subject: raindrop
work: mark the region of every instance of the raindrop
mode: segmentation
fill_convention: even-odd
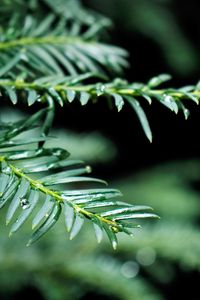
[[[9,175],[11,174],[11,170],[9,166],[7,166],[7,167],[3,169],[3,173]]]
[[[104,86],[106,85],[100,85],[100,88],[99,88],[102,93],[104,92],[106,87]]]
[[[87,173],[91,173],[92,170],[90,166],[86,166],[86,171]]]
[[[30,203],[29,202],[26,198],[22,198],[20,201],[20,206],[21,204],[22,209],[24,209],[24,210],[29,208],[30,207]]]
[[[190,114],[190,111],[188,109],[184,109],[184,115],[186,120],[187,120]]]
[[[98,84],[96,88],[97,94],[97,96],[100,96],[105,92],[106,86],[102,84]]]
[[[169,95],[164,95],[164,99],[166,102],[171,103],[171,101],[174,99]]]
[[[139,271],[139,266],[137,262],[132,261],[128,261],[124,263],[121,268],[121,272],[124,277],[128,278],[132,278],[136,277]]]

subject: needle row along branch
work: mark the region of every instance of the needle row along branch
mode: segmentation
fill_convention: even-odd
[[[82,175],[91,172],[91,168],[81,161],[68,159],[69,154],[66,150],[58,148],[44,148],[43,146],[48,137],[42,132],[40,136],[30,137],[29,131],[36,127],[42,118],[48,119],[49,109],[43,109],[30,117],[14,123],[5,124],[1,122],[0,141],[0,209],[7,205],[9,206],[6,215],[6,225],[12,223],[10,232],[10,236],[19,229],[30,216],[33,212],[32,228],[35,229],[28,244],[29,245],[36,241],[50,229],[58,220],[64,208],[66,227],[70,234],[70,239],[74,238],[78,233],[82,227],[86,219],[92,222],[98,242],[100,242],[105,231],[114,249],[117,245],[117,233],[122,232],[132,234],[131,228],[138,227],[137,220],[143,218],[157,218],[157,215],[151,212],[151,208],[147,206],[136,206],[114,199],[122,195],[119,190],[114,189],[97,187],[106,183],[102,180]],[[88,183],[96,186],[93,188],[87,188]],[[29,139],[27,139],[27,131],[29,135]],[[30,175],[34,173],[34,179]],[[19,133],[21,138],[18,138]]]
[[[177,114],[181,110],[184,114],[185,118],[187,119],[189,115],[189,111],[185,105],[184,100],[190,100],[198,104],[200,97],[200,84],[176,89],[174,88],[159,89],[158,86],[171,78],[168,74],[162,74],[149,80],[148,84],[136,83],[129,83],[120,79],[115,79],[114,81],[107,83],[97,81],[100,75],[95,73],[86,73],[78,76],[50,76],[39,78],[33,82],[29,82],[22,80],[17,80],[13,81],[8,79],[0,79],[0,91],[14,103],[12,104],[16,104],[20,94],[20,96],[25,94],[29,106],[33,104],[37,101],[45,101],[51,99],[63,106],[67,102],[71,103],[74,99],[78,99],[82,105],[86,105],[89,100],[95,100],[98,98],[103,96],[105,98],[112,99],[119,112],[126,101],[135,110],[143,129],[148,139],[152,142],[152,134],[147,117],[140,103],[142,98],[147,100],[150,105],[154,99]],[[96,81],[95,83],[84,83],[89,80],[90,81]]]

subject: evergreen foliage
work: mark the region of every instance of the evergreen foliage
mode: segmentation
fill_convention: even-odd
[[[200,96],[200,85],[189,86],[177,89],[173,88],[157,88],[171,77],[168,74],[162,74],[149,80],[148,84],[136,83],[130,83],[123,79],[118,78],[128,64],[126,51],[118,47],[102,42],[103,35],[112,22],[101,16],[83,9],[78,1],[50,0],[36,1],[27,1],[21,0],[9,1],[3,0],[2,5],[3,12],[0,17],[0,30],[1,34],[0,45],[0,83],[1,99],[10,100],[14,106],[19,102],[30,106],[38,102],[43,107],[30,117],[19,121],[0,124],[0,208],[7,204],[6,224],[12,223],[10,234],[18,230],[29,217],[38,202],[42,205],[33,217],[32,226],[35,230],[28,244],[32,244],[48,231],[58,220],[63,209],[65,216],[66,226],[70,234],[70,240],[78,234],[87,218],[92,222],[99,243],[105,231],[114,249],[117,245],[117,232],[123,232],[131,235],[133,228],[138,227],[137,220],[144,218],[157,218],[149,206],[141,205],[133,205],[114,199],[122,194],[118,190],[93,186],[106,183],[101,180],[81,175],[90,173],[90,168],[81,161],[70,160],[68,151],[60,148],[45,148],[45,142],[49,139],[56,108],[58,104],[62,106],[67,102],[71,102],[77,98],[82,105],[86,105],[90,99],[95,101],[99,98],[112,100],[119,112],[126,102],[133,108],[137,115],[147,138],[152,142],[152,134],[147,117],[141,105],[143,98],[150,103],[155,99],[175,113],[182,110],[187,120],[189,112],[185,105],[183,100],[191,100],[198,104]],[[33,137],[27,138],[22,135],[38,127],[40,132]],[[85,188],[85,183],[91,183],[93,188]]]
[[[192,188],[192,183],[199,181],[200,161],[182,161],[159,166],[142,172],[136,176],[130,176],[114,183],[127,195],[127,199],[132,203],[132,199],[137,199],[138,206],[142,202],[151,204],[162,217],[158,222],[145,222],[143,229],[135,232],[133,240],[125,235],[121,235],[119,246],[114,254],[105,238],[98,246],[90,226],[85,226],[78,238],[68,243],[63,238],[65,232],[62,222],[58,222],[57,226],[38,243],[27,249],[23,244],[29,233],[28,225],[23,228],[22,232],[8,240],[6,236],[6,228],[3,226],[3,233],[0,238],[1,247],[0,258],[1,265],[0,280],[0,292],[9,295],[30,286],[40,292],[43,298],[50,300],[67,298],[72,299],[85,299],[90,292],[94,291],[103,298],[128,300],[171,299],[165,295],[166,286],[168,286],[174,296],[177,290],[174,283],[176,279],[180,282],[180,278],[190,278],[192,272],[198,272],[200,265],[199,261],[200,237],[198,221],[199,201],[199,193]],[[189,288],[181,285],[179,293]],[[190,299],[195,299],[192,291],[190,291]],[[13,247],[17,247],[18,251],[13,251]]]

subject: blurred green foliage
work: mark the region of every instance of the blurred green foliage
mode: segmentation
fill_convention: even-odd
[[[147,55],[151,56],[150,60],[157,61],[156,54],[149,52],[148,47],[149,39],[153,41],[160,49],[167,64],[171,70],[180,76],[186,76],[191,75],[198,70],[200,62],[198,52],[196,46],[191,40],[189,36],[185,31],[177,15],[177,12],[174,5],[176,1],[172,0],[167,0],[163,1],[159,0],[115,0],[117,1],[109,0],[103,1],[93,0],[88,0],[89,6],[96,8],[100,11],[112,17],[117,27],[121,28],[121,32],[132,32],[132,35],[139,35],[144,38],[146,38],[146,43]],[[139,45],[133,44],[133,49],[141,46]],[[187,22],[191,22],[189,14]],[[134,42],[130,40],[130,45]],[[134,57],[134,51],[131,55]]]
[[[200,270],[200,232],[198,224],[200,204],[198,191],[194,189],[192,183],[198,182],[200,175],[200,161],[185,161],[183,162],[174,162],[152,168],[134,176],[125,178],[115,183],[120,187],[129,201],[138,204],[146,202],[154,207],[161,216],[161,220],[157,222],[144,223],[143,228],[135,231],[134,238],[132,239],[121,236],[118,250],[114,254],[106,238],[100,245],[96,245],[95,237],[89,224],[83,229],[78,238],[70,242],[61,220],[53,230],[38,243],[28,248],[23,247],[27,238],[29,224],[18,234],[14,235],[9,241],[7,238],[7,233],[3,231],[0,238],[0,265],[1,269],[0,276],[0,296],[6,294],[11,296],[18,291],[31,286],[36,288],[41,294],[43,298],[48,300],[75,299],[82,299],[91,293],[97,296],[126,300],[148,300],[167,299],[160,286],[168,286],[177,279],[176,274],[177,268],[186,273],[192,270]],[[13,252],[13,248],[18,249]]]
[[[46,144],[48,148],[55,146],[55,142],[59,144],[60,147],[69,151],[72,159],[77,159],[82,160],[90,164],[94,164],[105,163],[115,158],[117,154],[117,150],[113,142],[97,131],[79,133],[77,132],[71,131],[68,129],[59,128],[55,129],[55,127],[51,132],[51,136],[52,138],[47,141]],[[15,109],[6,107],[1,109],[0,114],[0,121],[6,122],[4,121],[13,122],[24,118],[29,116],[16,108]],[[37,128],[32,131],[32,137],[37,132]],[[25,133],[25,136],[30,137],[30,133]]]

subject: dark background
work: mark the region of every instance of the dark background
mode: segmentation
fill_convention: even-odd
[[[105,101],[99,101],[99,103],[82,108],[78,105],[68,107],[68,111],[63,112],[61,109],[57,115],[57,119],[55,123],[80,131],[93,130],[98,129],[115,142],[119,151],[118,156],[118,160],[111,166],[103,166],[102,172],[111,175],[120,176],[124,173],[131,172],[162,162],[178,159],[180,160],[186,158],[199,157],[200,153],[199,144],[199,108],[191,100],[188,104],[191,114],[187,122],[181,113],[176,115],[155,101],[150,106],[144,102],[143,106],[147,114],[153,133],[153,144],[149,143],[144,134],[134,112],[127,106],[118,114],[115,109],[110,110]],[[107,15],[114,19],[114,28],[110,31],[111,35],[111,43],[118,45],[128,50],[130,54],[129,60],[130,64],[130,68],[126,70],[124,76],[130,81],[137,81],[145,82],[152,77],[162,73],[170,73],[174,78],[165,86],[179,87],[197,83],[199,79],[199,64],[200,28],[198,20],[199,5],[199,1],[151,1],[154,2],[164,2],[168,3],[168,9],[173,16],[179,29],[190,44],[198,59],[194,62],[195,66],[192,68],[185,69],[184,58],[182,61],[182,70],[177,71],[175,66],[170,66],[163,53],[163,51],[155,41],[141,33],[127,26],[124,18],[120,14],[123,1],[119,0],[113,1],[92,1],[88,0],[84,2],[87,6]],[[133,1],[125,1],[127,6],[130,2],[130,9],[134,9]],[[109,6],[111,2],[115,7],[115,13]],[[174,38],[166,35],[166,39],[172,39]],[[98,173],[101,172],[98,165]]]
[[[132,174],[160,163],[176,160],[183,160],[200,157],[199,130],[199,107],[190,101],[188,105],[191,112],[190,118],[186,121],[180,113],[177,116],[155,101],[150,106],[144,102],[144,107],[146,112],[153,132],[153,142],[152,144],[147,140],[133,111],[127,106],[118,114],[115,109],[110,110],[105,102],[99,100],[99,103],[82,108],[78,105],[75,107],[70,105],[67,115],[61,110],[57,121],[63,126],[67,126],[79,131],[100,130],[116,144],[118,151],[118,158],[113,162],[106,165],[98,165],[94,167],[94,173],[101,174],[106,178],[121,177],[125,175]],[[110,1],[95,1],[85,0],[85,4],[103,13],[111,14],[112,19],[114,16],[114,27],[111,33],[111,42],[128,50],[130,54],[129,60],[130,64],[130,68],[125,71],[125,77],[130,81],[138,81],[145,82],[151,77],[161,73],[167,73],[172,74],[173,78],[167,86],[179,87],[197,83],[199,79],[199,50],[200,42],[199,9],[199,1],[170,1],[170,9],[175,19],[180,30],[191,45],[196,53],[198,58],[195,66],[192,71],[185,69],[184,59],[182,65],[183,72],[177,71],[175,67],[170,66],[163,53],[163,49],[158,46],[153,39],[126,27],[125,20],[120,15],[120,7],[117,14],[108,9]],[[199,272],[192,272],[184,273],[177,267],[176,280],[169,285],[164,285],[159,287],[167,299],[188,299],[195,300],[200,299],[200,294],[198,290],[198,283],[200,279]],[[101,296],[97,298],[95,294],[86,296],[84,299],[106,299]],[[122,1],[113,0],[115,6],[122,5]],[[199,182],[194,187],[199,190]],[[64,114],[61,121],[60,114]],[[74,126],[74,120],[78,121]]]

